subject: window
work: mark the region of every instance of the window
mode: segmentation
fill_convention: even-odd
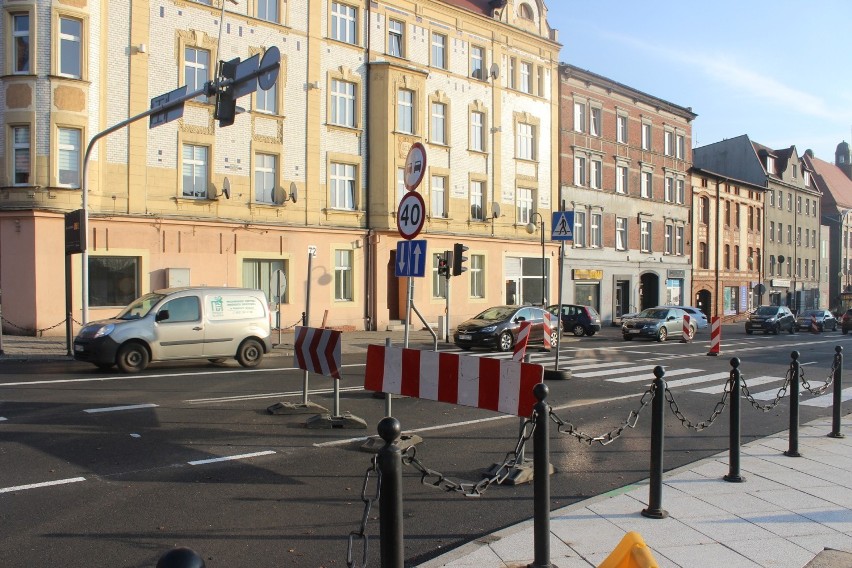
[[[797,213],[800,214],[802,213],[802,198],[801,196],[797,196]]]
[[[530,223],[533,203],[533,190],[526,188],[519,188],[517,191],[517,223],[524,225]]]
[[[525,93],[532,94],[532,64],[525,62],[521,62],[520,67],[520,90]]]
[[[616,165],[616,192],[622,194],[628,194],[628,167],[624,165]]]
[[[168,311],[168,318],[160,322],[165,324],[187,322],[196,322],[201,320],[201,312],[199,298],[196,296],[188,296],[170,300],[163,304],[159,311]]]
[[[776,275],[775,274],[775,270],[776,262],[775,255],[770,255],[769,264],[769,272],[770,276]]]
[[[593,136],[601,136],[602,128],[601,122],[602,120],[602,108],[591,108],[590,134]]]
[[[574,218],[573,242],[575,247],[586,247],[585,219],[585,211],[575,211]]]
[[[740,203],[736,203],[735,206],[735,227],[738,228],[741,226],[741,207]]]
[[[447,144],[446,131],[446,104],[434,102],[432,105],[432,123],[431,142],[438,144]]]
[[[802,245],[802,229],[801,227],[797,227],[796,232],[796,244],[800,246]]]
[[[404,57],[404,52],[403,48],[404,44],[404,23],[396,20],[390,19],[388,25],[388,54],[400,58]]]
[[[804,263],[805,275],[804,273],[805,278],[808,278],[809,276],[809,265],[807,259],[805,259]]]
[[[135,257],[122,257],[90,256],[88,261],[89,275],[89,287],[88,294],[89,305],[93,307],[123,306],[128,304],[139,296],[139,259]]]
[[[803,259],[797,258],[796,261],[796,267],[795,274],[797,278],[801,278],[801,260]]]
[[[476,151],[484,152],[484,113],[473,111],[470,115],[470,149]]]
[[[12,48],[12,72],[15,74],[25,74],[30,72],[30,18],[28,13],[12,14],[12,35],[13,39]]]
[[[651,252],[652,242],[651,238],[652,234],[652,225],[650,221],[641,221],[640,228],[640,250],[643,252]]]
[[[279,0],[257,0],[257,18],[275,23],[279,23],[279,17],[278,10]]]
[[[335,125],[349,127],[355,127],[355,104],[356,100],[355,95],[355,84],[337,79],[332,79],[331,84],[331,115],[330,122]]]
[[[787,228],[787,244],[792,244],[792,225],[788,225]]]
[[[768,175],[771,175],[775,173],[774,157],[770,156],[767,155],[766,160],[766,170]]]
[[[592,159],[590,162],[591,166],[590,179],[590,187],[597,189],[601,189],[602,185],[602,161],[599,159]]]
[[[798,169],[797,165],[793,164],[791,166],[791,173],[792,177],[794,180],[798,178]]]
[[[517,128],[517,159],[533,160],[536,158],[535,137],[535,126],[524,123],[518,123]]]
[[[338,2],[332,1],[331,6],[332,17],[331,18],[331,38],[343,42],[355,45],[357,42],[357,11],[355,7]]]
[[[59,43],[59,52],[58,56],[59,66],[59,75],[78,79],[82,77],[82,22],[76,19],[68,18],[60,18]]]
[[[602,213],[591,213],[590,218],[590,239],[589,246],[592,248],[600,248],[602,245]]]
[[[183,160],[182,164],[183,184],[182,195],[184,197],[207,198],[208,161],[208,149],[206,146],[183,144]]]
[[[805,170],[803,172],[803,182],[805,187],[810,187],[811,183],[810,182],[810,175],[809,171]]]
[[[769,192],[769,206],[774,208],[775,204],[775,192],[771,190]]]
[[[447,37],[444,35],[436,33],[432,33],[432,66],[443,69],[447,69],[447,58],[446,49]]]
[[[482,80],[485,79],[484,68],[484,48],[477,46],[471,46],[471,77]]]
[[[725,201],[724,206],[724,223],[726,227],[731,226],[731,205],[730,201]]]
[[[750,230],[754,230],[754,208],[750,205],[748,208],[748,229]]]
[[[399,167],[401,168],[397,168],[396,185],[397,190],[396,193],[396,204],[397,208],[408,191],[408,190],[405,186],[405,168]]]
[[[349,250],[335,250],[335,301],[353,301],[353,283],[352,264],[353,251]]]
[[[287,289],[281,298],[276,290],[275,275],[277,270],[283,270],[285,278],[289,277],[288,265],[286,260],[248,259],[243,261],[242,276],[242,284],[244,287],[263,290],[270,304],[274,306],[288,303]]]
[[[276,85],[272,85],[268,90],[261,89],[259,86],[256,92],[256,110],[260,112],[275,114],[277,113],[277,90]]]
[[[676,226],[675,243],[675,254],[682,256],[685,254],[684,243],[684,238],[685,228],[682,226]]]
[[[406,89],[400,89],[398,92],[398,102],[397,106],[398,112],[397,131],[403,133],[414,134],[414,92]]]
[[[641,197],[646,198],[652,198],[653,194],[653,187],[652,185],[653,173],[649,171],[643,171],[641,175]]]
[[[484,182],[480,181],[472,181],[470,185],[471,219],[483,221],[485,219],[484,215],[485,211],[484,204],[484,198],[485,194],[484,189]]]
[[[647,123],[643,123],[641,132],[642,134],[641,140],[641,144],[642,150],[651,150],[651,124]]]
[[[58,184],[61,186],[78,188],[80,185],[80,169],[81,145],[82,135],[81,130],[72,128],[59,128],[58,133]]]
[[[702,269],[709,269],[709,263],[708,246],[706,242],[699,242],[699,264]]]
[[[665,224],[665,245],[664,253],[668,255],[672,255],[674,248],[674,227],[669,224]]]
[[[516,65],[516,60],[513,56],[509,60],[509,71],[507,79],[508,81],[508,86],[511,90],[516,88],[516,79],[515,75]]]
[[[537,69],[537,78],[536,82],[538,91],[537,92],[540,97],[545,97],[547,93],[545,92],[544,81],[544,70],[542,66],[537,66],[536,71]]]
[[[710,221],[710,201],[708,197],[704,196],[700,198],[700,223],[702,224],[709,225]]]
[[[775,221],[770,221],[769,232],[769,240],[770,242],[774,242]]]
[[[778,207],[779,209],[783,209],[783,193],[780,189],[778,192]]]
[[[184,81],[187,86],[188,92],[191,92],[201,88],[209,79],[210,59],[210,55],[209,51],[192,47],[186,47],[184,55]],[[193,99],[200,102],[207,102],[208,98],[202,94]]]
[[[675,149],[676,153],[676,159],[685,159],[685,139],[684,135],[678,134],[676,137],[676,145]]]
[[[615,225],[616,231],[616,250],[627,250],[628,243],[627,224],[627,218],[617,217]]]
[[[675,202],[679,204],[685,204],[685,180],[679,178],[676,182],[676,187]]]
[[[733,269],[738,270],[740,269],[740,246],[735,244],[734,249]]]
[[[806,197],[805,204],[805,212],[806,216],[809,216],[810,214],[810,199],[807,199]]]
[[[787,196],[787,208],[788,212],[792,212],[793,208],[792,210],[793,197],[792,193],[788,193]]]
[[[30,126],[12,126],[12,133],[13,159],[13,185],[31,185],[31,141]]]
[[[664,135],[664,154],[667,156],[674,156],[674,133],[670,131],[666,131]]]
[[[470,258],[470,296],[474,298],[484,298],[485,294],[484,283],[485,279],[484,274],[484,255],[480,255],[472,254]]]
[[[675,197],[674,194],[674,179],[670,177],[666,177],[665,179],[664,198],[666,202],[673,202]]]
[[[586,186],[586,158],[582,156],[575,156],[574,161],[574,181],[575,185],[580,186]]]
[[[529,5],[525,4],[521,4],[519,7],[519,14],[520,18],[526,20],[530,21],[534,21],[534,17],[532,9]]]
[[[447,296],[448,279],[445,275],[439,274],[438,270],[440,261],[444,257],[443,253],[437,253],[432,255],[433,260],[432,263],[432,298],[446,298]]]
[[[432,176],[431,189],[431,203],[432,209],[431,213],[433,217],[443,218],[447,218],[446,199],[446,177],[440,176]]]
[[[724,265],[723,265],[725,269],[730,269],[730,245],[725,243],[724,248],[724,255],[723,259],[724,261]]]
[[[628,142],[628,117],[624,115],[617,115],[617,125],[616,136],[617,142],[625,144]]]
[[[336,163],[332,162],[330,176],[330,189],[331,207],[335,209],[355,210],[355,166],[351,164]]]
[[[257,153],[255,157],[255,201],[259,203],[265,203],[270,204],[274,203],[273,192],[276,186],[277,177],[276,174],[276,165],[277,159],[275,155]]]
[[[574,132],[585,132],[585,110],[586,106],[584,103],[576,102],[574,104]]]

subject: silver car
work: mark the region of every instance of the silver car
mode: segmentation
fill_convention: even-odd
[[[642,337],[654,339],[661,342],[666,340],[670,335],[681,337],[683,333],[683,324],[685,312],[681,308],[663,307],[645,309],[635,317],[631,318],[623,323],[622,328],[623,339],[627,341],[631,340],[635,337]],[[688,331],[688,339],[693,339],[696,332],[696,324],[690,320]]]

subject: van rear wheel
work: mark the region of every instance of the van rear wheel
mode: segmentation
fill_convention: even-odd
[[[147,349],[140,343],[131,342],[124,345],[119,349],[116,359],[116,364],[121,371],[127,373],[132,373],[144,370],[148,365],[150,358]]]
[[[262,345],[256,339],[246,339],[240,346],[236,355],[236,360],[241,366],[249,368],[251,367],[255,367],[261,362],[264,353]]]

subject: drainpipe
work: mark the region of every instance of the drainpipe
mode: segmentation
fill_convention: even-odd
[[[370,138],[368,133],[366,140],[362,162],[364,165],[365,193],[365,214],[367,231],[365,237],[365,298],[364,302],[365,328],[369,331],[373,331],[375,326],[375,310],[373,305],[374,289],[377,281],[375,257],[373,249],[373,231],[371,226],[370,189],[370,169],[369,150]],[[370,80],[372,13],[372,1],[368,1],[367,6],[367,23],[365,67],[366,77],[364,83],[364,114],[365,118],[364,131],[369,132],[370,118],[369,104]]]

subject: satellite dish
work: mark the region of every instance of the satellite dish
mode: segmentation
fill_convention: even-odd
[[[229,179],[225,177],[223,182],[222,193],[224,195],[226,199],[230,199],[230,195],[231,191]]]
[[[492,218],[496,218],[500,217],[501,213],[501,209],[499,203],[497,202],[492,202]]]
[[[784,256],[783,255],[779,255],[778,258],[778,262],[783,264],[785,261],[786,260]]]
[[[295,202],[296,204],[298,195],[297,194],[297,187],[295,183],[291,182],[290,187],[290,191],[289,198],[294,204]]]
[[[286,199],[286,195],[283,188],[279,187],[273,188],[272,195],[273,202],[277,205],[283,205]]]
[[[500,69],[498,64],[495,61],[490,67],[490,68],[489,72],[491,77],[495,80],[499,78]]]

